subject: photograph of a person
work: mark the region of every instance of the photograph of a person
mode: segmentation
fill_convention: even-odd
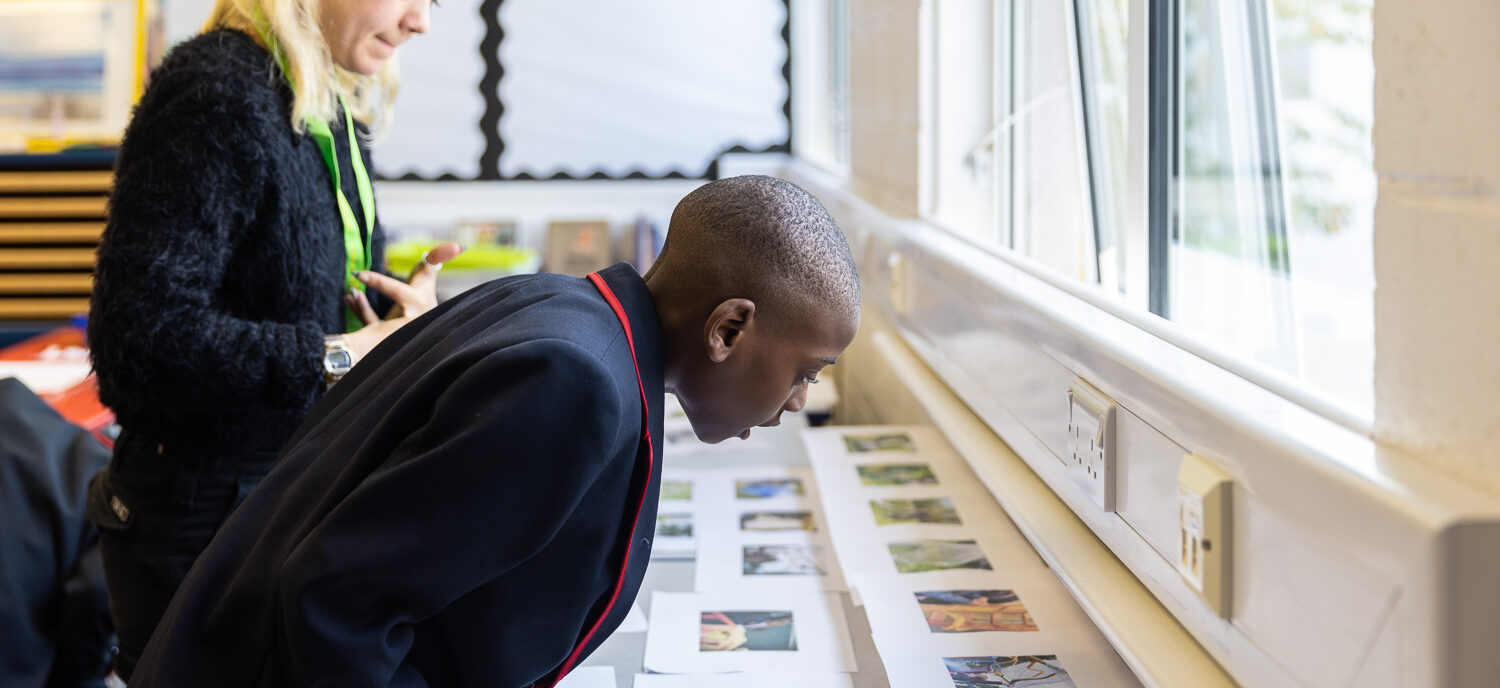
[[[949,657],[943,659],[955,688],[978,688],[999,686],[1009,688],[1076,688],[1076,685],[1054,655],[1029,655],[1025,656]]]
[[[814,523],[812,512],[808,511],[763,511],[742,513],[740,517],[740,530],[745,531],[765,531],[796,530],[815,531],[816,527]]]
[[[887,545],[898,573],[913,573],[936,570],[965,569],[993,570],[984,553],[975,540],[920,539],[908,541],[891,542]]]
[[[813,545],[789,544],[772,544],[770,545],[747,545],[743,547],[742,573],[747,576],[754,575],[827,575],[819,562],[820,547]]]
[[[931,524],[962,524],[951,501],[948,497],[923,499],[887,499],[870,501],[877,525],[910,524],[916,523]]]
[[[863,486],[933,485],[939,483],[928,464],[872,464],[856,466]]]
[[[936,633],[958,633],[992,631],[1030,632],[1039,630],[1031,615],[1015,593],[1010,590],[947,590],[915,592],[915,596],[925,617],[930,631]]]
[[[656,531],[656,537],[691,537],[693,533],[693,524],[691,514],[659,514],[657,518]]]
[[[690,500],[692,497],[692,481],[688,480],[662,480],[660,490],[660,500]]]
[[[797,478],[768,478],[749,480],[736,480],[736,497],[742,499],[749,499],[770,498],[784,496],[801,496],[805,494],[804,488],[801,480]]]
[[[854,453],[864,453],[880,451],[892,451],[915,452],[916,446],[912,439],[905,433],[879,433],[875,434],[844,434],[843,438],[847,451]]]
[[[700,616],[699,651],[796,651],[797,647],[792,611],[703,611]]]

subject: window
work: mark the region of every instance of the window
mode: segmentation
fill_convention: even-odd
[[[1372,0],[1019,0],[996,11],[995,127],[987,144],[995,150],[996,212],[992,243],[1066,278],[1098,285],[1100,297],[1161,315],[1217,360],[1238,360],[1294,378],[1324,397],[1368,413],[1373,394],[1373,210],[1376,186],[1370,134],[1373,111]],[[1146,18],[1146,36],[1130,19]]]
[[[1013,224],[1008,234],[1011,248],[1070,277],[1087,282],[1101,282],[1100,248],[1114,242],[1095,235],[1079,94],[1079,75],[1073,18],[1067,4],[1053,0],[1024,0],[1012,4],[1010,47],[1011,65],[1000,86],[1009,92],[1010,111],[1007,120],[1011,153],[1008,219]]]
[[[1370,0],[1250,0],[1228,4],[1215,0],[1183,0],[1177,5],[1179,102],[1168,216],[1164,316],[1213,341],[1358,406],[1369,407],[1373,393],[1373,212],[1375,188],[1370,131],[1373,105]]]
[[[850,158],[849,79],[849,0],[809,0],[790,4],[793,81],[798,97],[793,98],[793,145],[798,156],[825,170],[841,174],[847,172]]]

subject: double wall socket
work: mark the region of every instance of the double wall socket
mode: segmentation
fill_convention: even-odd
[[[1075,380],[1069,388],[1068,443],[1070,454],[1065,460],[1069,477],[1084,489],[1098,506],[1107,513],[1115,511],[1115,491],[1114,487],[1116,454],[1114,431],[1116,406],[1110,398],[1082,380]]]
[[[1187,582],[1220,617],[1231,617],[1231,497],[1232,480],[1228,474],[1203,457],[1192,454],[1184,455],[1178,478],[1180,547],[1177,569]]]

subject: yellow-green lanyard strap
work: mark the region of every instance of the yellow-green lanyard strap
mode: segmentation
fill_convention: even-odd
[[[345,118],[345,127],[348,137],[351,161],[366,228],[363,234],[343,193],[335,145],[329,123],[317,115],[308,115],[305,119],[309,134],[315,141],[330,172],[342,226],[347,260],[345,282],[349,288],[365,291],[365,286],[355,277],[355,273],[370,269],[372,258],[370,247],[375,219],[372,187],[358,146],[352,115],[341,95],[338,102]],[[296,86],[285,63],[285,57],[273,35],[269,31],[260,8],[257,4],[254,8],[255,27],[295,93]],[[363,323],[356,311],[345,306],[345,331],[351,332],[362,327]]]
[[[374,217],[373,190],[358,147],[352,116],[341,96],[339,101],[345,117],[345,128],[348,135],[351,161],[364,218],[366,231],[362,233],[342,189],[341,180],[333,137],[329,124],[321,118],[311,115],[306,118],[309,134],[317,144],[330,172],[343,227],[344,243],[347,259],[346,281],[351,289],[364,290],[364,285],[354,276],[356,272],[370,269],[372,258],[369,243],[373,235]],[[353,310],[345,308],[346,331],[352,332],[363,326],[363,322]]]

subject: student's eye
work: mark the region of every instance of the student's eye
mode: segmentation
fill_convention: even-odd
[[[814,376],[800,375],[794,384],[794,386],[799,386],[805,384],[817,384],[818,380]]]

